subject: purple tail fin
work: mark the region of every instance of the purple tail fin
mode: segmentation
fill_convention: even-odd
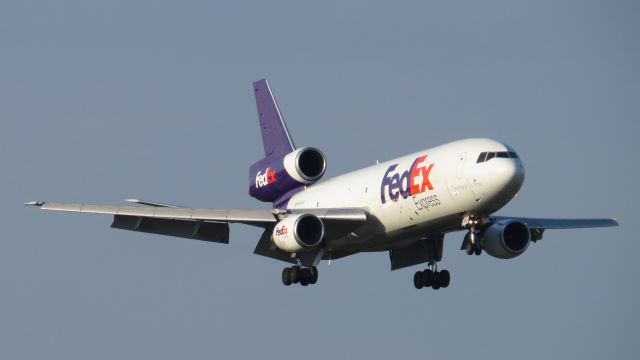
[[[270,88],[266,78],[253,83],[254,92],[261,130],[265,154],[266,158],[283,156],[296,149],[292,141]]]
[[[281,115],[276,102],[266,80],[262,79],[253,83],[265,154],[265,156],[249,167],[250,178],[249,195],[263,202],[273,202],[273,206],[277,208],[285,207],[292,195],[320,179],[324,173],[326,166],[326,160],[320,150],[310,147],[306,147],[296,150]]]

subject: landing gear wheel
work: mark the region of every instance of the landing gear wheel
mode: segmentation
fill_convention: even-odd
[[[434,282],[434,273],[432,270],[428,269],[422,272],[422,277],[423,283],[422,283],[424,287],[431,287]]]
[[[311,283],[312,278],[312,274],[310,269],[309,268],[305,268],[301,270],[301,285],[303,280],[305,283],[306,281],[307,285]]]
[[[450,280],[450,274],[448,270],[442,270],[439,275],[440,286],[443,288],[447,288],[449,286]]]
[[[282,281],[285,286],[298,283],[302,286],[306,286],[317,283],[318,277],[318,269],[314,266],[307,268],[296,265],[291,267],[283,269],[282,274]]]
[[[423,274],[421,271],[417,271],[414,275],[414,285],[416,289],[422,289],[424,285],[423,284]]]
[[[432,286],[431,284],[432,289],[436,290],[440,289],[441,285],[441,283],[440,272],[435,272],[433,273]]]
[[[290,268],[284,268],[282,272],[282,281],[285,286],[290,286],[292,282],[291,281],[290,272]]]
[[[308,269],[310,276],[309,282],[310,284],[314,284],[317,282],[318,278],[318,271],[316,267],[314,266],[313,266]]]
[[[482,254],[482,248],[479,246],[474,246],[473,252],[474,252],[476,256],[478,256]]]
[[[301,279],[301,268],[298,266],[292,266],[290,269],[290,277],[291,283],[299,283]]]
[[[417,289],[427,288],[431,287],[432,289],[437,290],[441,288],[447,288],[450,283],[450,275],[449,270],[435,271],[431,269],[427,269],[423,271],[419,271],[414,274],[414,287]]]

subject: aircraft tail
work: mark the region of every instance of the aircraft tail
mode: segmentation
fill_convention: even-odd
[[[260,126],[264,149],[265,157],[259,160],[250,167],[250,181],[249,194],[260,201],[272,202],[275,208],[284,207],[291,196],[305,187],[317,181],[324,174],[326,166],[326,160],[323,154],[317,149],[310,147],[296,149],[281,114],[267,81],[263,79],[254,82],[253,86]]]
[[[265,155],[265,157],[278,156],[283,156],[295,150],[295,147],[283,119],[277,104],[266,79],[262,79],[253,83],[254,92],[261,131]]]

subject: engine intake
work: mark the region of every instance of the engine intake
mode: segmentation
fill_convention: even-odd
[[[509,259],[521,255],[528,247],[531,237],[531,231],[527,225],[517,220],[505,220],[493,224],[486,228],[482,236],[482,247],[489,255],[503,259]]]
[[[321,151],[312,147],[304,147],[283,155],[271,155],[264,158],[251,165],[250,170],[250,179],[249,194],[253,197],[261,201],[268,202],[274,202],[274,206],[281,206],[282,202],[288,200],[287,194],[290,198],[292,190],[301,189],[314,183],[320,179],[324,174],[326,169],[326,159]]]
[[[320,245],[324,236],[324,226],[322,222],[317,216],[310,214],[296,214],[289,216],[278,223],[274,228],[272,236],[273,243],[280,249],[292,253],[308,250],[316,247]]]
[[[326,158],[320,150],[312,147],[305,147],[287,154],[284,158],[284,166],[288,174],[294,179],[305,184],[310,184],[315,182],[321,178],[324,174],[326,169]]]

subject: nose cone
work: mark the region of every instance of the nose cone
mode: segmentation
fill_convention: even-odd
[[[519,159],[494,159],[491,165],[491,171],[494,177],[493,181],[499,192],[511,197],[515,196],[523,184],[525,176],[525,172],[524,167]]]
[[[483,207],[487,210],[492,211],[496,211],[508,203],[518,192],[523,184],[525,176],[525,171],[521,161],[519,159],[499,158],[495,158],[480,165],[484,165],[483,174],[485,195]]]

